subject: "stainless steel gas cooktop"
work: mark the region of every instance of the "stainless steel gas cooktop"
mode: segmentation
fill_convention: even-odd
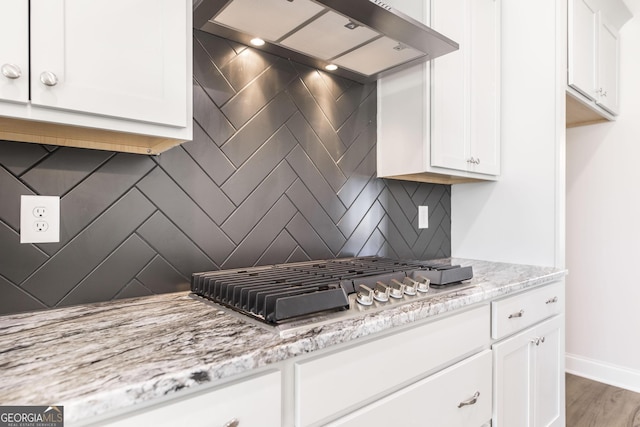
[[[307,324],[326,319],[341,318],[385,309],[397,305],[426,299],[442,293],[469,287],[468,281],[473,275],[471,266],[451,265],[443,261],[426,261],[404,260],[376,257],[357,257],[329,260],[313,261],[229,270],[193,273],[191,287],[194,296],[223,306],[266,324],[279,325],[295,322]]]

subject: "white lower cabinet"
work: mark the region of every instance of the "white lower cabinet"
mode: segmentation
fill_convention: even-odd
[[[143,426],[166,427],[184,426],[195,427],[219,427],[236,425],[240,427],[281,427],[282,423],[281,412],[281,372],[272,372],[267,374],[245,380],[210,391],[161,404],[128,415],[124,418],[98,425],[117,427],[139,427]]]
[[[492,387],[491,368],[492,359],[490,350],[486,350],[470,358],[401,390],[385,398],[332,423],[328,426],[362,427],[381,426],[401,426],[405,427],[430,425],[435,426],[460,427],[479,427],[491,420],[491,391]]]
[[[563,333],[564,315],[558,315],[526,330],[493,345],[494,364],[493,368],[494,380],[494,408],[493,427],[558,427],[564,425],[564,374],[561,361],[563,354]]]

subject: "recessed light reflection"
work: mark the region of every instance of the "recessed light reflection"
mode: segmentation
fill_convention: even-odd
[[[250,43],[255,46],[262,46],[266,43],[265,42],[263,39],[259,38],[254,38],[250,40]]]
[[[329,71],[333,71],[338,69],[337,65],[333,64],[329,64],[325,66],[325,69]]]

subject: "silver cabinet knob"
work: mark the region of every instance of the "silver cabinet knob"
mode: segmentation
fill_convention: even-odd
[[[524,312],[524,311],[522,308],[519,312],[510,314],[508,317],[510,319],[515,318],[519,318],[523,316]]]
[[[367,306],[372,305],[373,301],[373,290],[364,284],[360,284],[357,291],[356,300],[359,304]]]
[[[458,408],[461,408],[465,406],[473,405],[477,402],[479,395],[480,397],[480,392],[477,391],[471,398],[466,400],[459,403]]]
[[[52,72],[48,71],[44,71],[46,72],[42,72],[40,76],[40,80],[44,85],[49,86],[54,86],[58,83],[58,79],[56,75]]]
[[[239,425],[239,420],[235,418],[233,418],[222,426],[223,427],[238,427]]]
[[[554,297],[546,301],[545,304],[550,304],[558,302],[558,298],[559,297],[555,296]]]
[[[3,76],[10,79],[18,79],[22,74],[21,70],[19,66],[14,64],[7,63],[2,65],[1,70]]]
[[[545,342],[545,338],[544,336],[542,337],[537,337],[531,340],[531,343],[535,344],[537,346],[541,345],[540,344]]]
[[[467,163],[478,165],[480,164],[480,159],[478,158],[471,157],[471,158],[467,160]]]

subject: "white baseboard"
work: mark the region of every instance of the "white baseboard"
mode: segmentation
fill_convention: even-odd
[[[591,359],[576,355],[567,353],[565,355],[565,368],[566,372],[572,374],[621,388],[640,393],[640,371]]]

